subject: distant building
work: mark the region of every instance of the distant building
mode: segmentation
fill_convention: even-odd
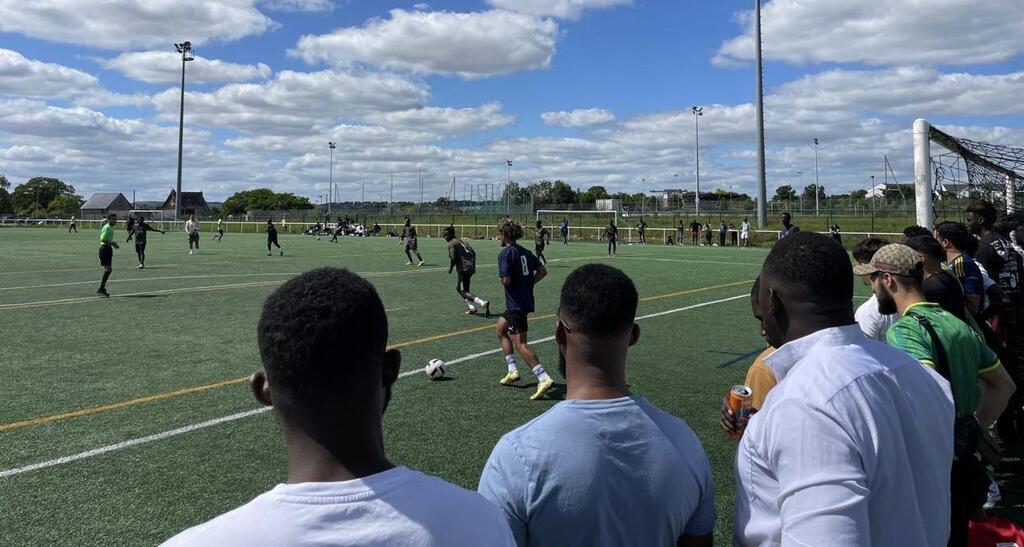
[[[95,193],[80,207],[80,218],[85,219],[99,219],[111,213],[113,213],[124,219],[132,209],[132,203],[121,193]]]
[[[660,190],[653,190],[651,191],[659,193],[659,202],[661,207],[666,208],[670,208],[672,199],[675,196],[682,196],[683,190],[681,189],[664,189]]]
[[[201,216],[209,212],[209,207],[204,197],[202,192],[182,192],[181,213],[185,215],[194,213]],[[173,213],[175,206],[176,192],[172,189],[160,209]]]
[[[951,194],[956,198],[963,199],[971,197],[971,189],[969,185],[964,183],[941,183],[940,185],[941,191],[936,189],[935,194],[941,201],[943,193]]]

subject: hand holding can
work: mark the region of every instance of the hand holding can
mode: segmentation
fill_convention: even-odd
[[[723,402],[721,424],[724,430],[731,436],[737,439],[741,437],[746,426],[750,416],[754,411],[751,405],[752,397],[752,390],[747,386],[741,385],[737,385],[732,387],[727,397]]]

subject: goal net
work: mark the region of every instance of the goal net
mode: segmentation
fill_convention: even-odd
[[[588,211],[570,210],[546,210],[542,209],[536,211],[536,220],[540,221],[551,230],[553,239],[561,236],[559,230],[564,220],[568,223],[568,229],[567,238],[572,239],[601,239],[602,232],[609,222],[619,225],[618,214],[617,210],[592,210]]]
[[[963,220],[964,210],[971,199],[986,199],[995,205],[1002,219],[1018,226],[1024,217],[1024,149],[953,136],[936,128],[923,119],[917,119],[913,126],[915,189],[918,225],[932,228],[936,218]]]
[[[130,215],[137,218],[142,218],[153,221],[174,220],[174,211],[156,210],[144,210],[134,209],[129,211]]]

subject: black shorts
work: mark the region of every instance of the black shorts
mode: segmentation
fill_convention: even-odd
[[[470,287],[471,279],[475,272],[476,271],[472,271],[466,272],[458,271],[457,274],[458,275],[457,290],[460,292],[470,292]]]
[[[407,251],[417,251],[417,240],[413,239],[412,240],[408,240],[406,241],[406,245],[405,247]]]
[[[101,266],[112,266],[113,251],[112,247],[108,245],[101,245],[99,249],[99,260]]]
[[[542,244],[540,245],[535,245],[535,254],[538,254],[543,252],[546,246]]]
[[[217,230],[218,234],[222,236],[224,233],[225,232],[221,229],[219,229]]]
[[[506,330],[508,334],[526,333],[528,330],[528,313],[516,310],[507,310],[501,315],[507,322]]]
[[[189,242],[198,242],[200,238],[199,234],[200,233],[196,232],[194,233],[190,233],[188,234],[188,238]]]
[[[137,253],[143,253],[145,252],[146,244],[145,242],[140,243],[138,241],[135,245],[135,249]]]

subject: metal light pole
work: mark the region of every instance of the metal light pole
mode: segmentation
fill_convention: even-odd
[[[180,93],[179,130],[178,156],[177,169],[177,178],[175,198],[175,220],[180,219],[181,212],[182,172],[183,136],[184,101],[185,83],[185,63],[194,60],[191,43],[189,40],[183,42],[174,44],[176,49],[182,56],[181,86]]]
[[[813,141],[814,145],[815,159],[815,215],[818,216],[819,214],[819,202],[820,186],[819,181],[818,158],[818,151],[819,139],[814,137]]]
[[[699,185],[699,117],[703,115],[703,107],[693,106],[691,110],[694,116],[695,122],[695,161],[696,165],[695,176],[696,189],[695,200],[695,213],[698,218],[700,214],[699,204],[700,206]]]
[[[761,0],[755,0],[755,33],[756,55],[756,114],[758,177],[757,200],[757,212],[758,228],[763,229],[766,224],[766,205],[767,193],[765,160],[764,153],[765,149],[764,140],[764,116],[762,68]]]
[[[797,187],[802,186],[802,175],[803,171],[798,169],[797,173],[798,183]],[[799,199],[798,201],[800,209],[801,214],[803,214],[803,206],[802,201],[803,193],[802,190],[799,194]]]
[[[333,152],[336,147],[336,141],[329,141],[328,145],[330,152],[330,163],[329,188],[330,200],[328,206],[328,215],[330,215],[330,208],[335,198],[334,190],[333,177]]]
[[[875,175],[870,175],[871,183],[871,198],[872,208],[871,227],[871,231],[874,232],[874,225],[876,209],[875,201],[875,181],[874,183]]]
[[[511,160],[507,160],[508,173],[508,177],[506,189],[510,188],[511,182],[511,170],[512,162]],[[510,214],[510,198],[511,200],[510,192],[506,191],[509,195],[506,196],[506,215]]]

